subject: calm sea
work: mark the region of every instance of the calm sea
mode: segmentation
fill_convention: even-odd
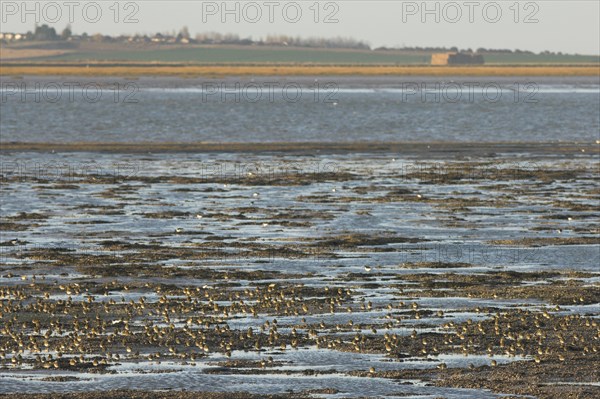
[[[209,79],[147,79],[131,80],[103,78],[19,79],[5,78],[1,81],[0,126],[3,142],[191,142],[350,141],[453,141],[478,142],[503,141],[595,141],[600,133],[600,84],[597,78],[443,78],[351,78],[313,78]]]

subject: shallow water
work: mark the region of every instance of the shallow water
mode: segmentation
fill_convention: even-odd
[[[483,393],[488,397],[500,397],[490,392],[471,389],[458,389],[438,387],[427,387],[400,382],[392,382],[386,379],[350,377],[343,375],[329,375],[316,377],[265,375],[256,376],[248,375],[208,375],[185,371],[180,372],[161,374],[159,378],[145,374],[138,375],[125,374],[119,377],[90,376],[89,380],[64,383],[44,382],[34,379],[32,374],[23,377],[19,380],[4,376],[0,377],[0,390],[3,384],[9,384],[15,391],[25,390],[31,393],[58,392],[65,391],[69,392],[90,391],[106,387],[117,389],[130,389],[136,386],[159,390],[168,389],[210,391],[216,388],[223,391],[244,391],[259,394],[268,394],[274,392],[288,392],[320,389],[326,386],[338,391],[338,395],[324,395],[316,394],[310,395],[317,398],[336,397],[358,397],[363,396],[389,398],[404,398],[408,395],[421,398],[433,398],[441,396],[453,399],[471,399],[480,398]]]
[[[420,397],[475,398],[484,393],[488,397],[499,397],[488,391],[437,387],[414,380],[393,381],[379,378],[364,378],[349,376],[345,372],[372,367],[382,370],[396,370],[400,368],[422,369],[433,368],[442,361],[450,367],[480,366],[490,362],[486,356],[441,355],[427,360],[408,359],[400,363],[382,359],[381,356],[339,352],[314,348],[305,348],[278,356],[276,352],[257,353],[234,351],[232,357],[238,359],[258,360],[272,354],[285,364],[276,368],[284,374],[263,373],[255,375],[232,374],[225,369],[217,374],[207,374],[206,371],[223,369],[213,366],[214,362],[227,360],[221,355],[213,355],[195,365],[169,362],[136,362],[122,363],[109,368],[117,374],[99,375],[84,373],[52,373],[53,376],[78,377],[80,381],[58,382],[46,382],[42,380],[48,372],[8,372],[0,377],[0,387],[10,384],[14,390],[25,389],[29,392],[66,392],[89,391],[93,386],[105,389],[129,389],[142,386],[146,389],[207,391],[216,389],[227,391],[244,391],[261,394],[296,391],[314,390],[326,387],[337,390],[340,397],[376,396],[389,398],[413,395]],[[293,374],[285,374],[285,372],[303,372],[307,370],[323,371],[327,374],[314,376]],[[500,365],[510,360],[502,357],[495,357]],[[314,394],[315,397],[332,397],[328,395]]]
[[[138,357],[116,342],[103,351],[84,353],[87,361],[117,353],[121,359],[108,356],[108,373],[41,369],[36,354],[57,356],[57,349],[21,352],[24,363],[14,366],[11,352],[1,361],[0,392],[58,392],[112,389],[151,389],[244,391],[261,394],[329,388],[335,393],[312,393],[316,398],[368,397],[469,398],[494,397],[490,391],[437,387],[425,376],[442,363],[453,370],[532,360],[531,355],[486,354],[485,347],[467,354],[454,342],[447,350],[411,353],[408,347],[372,353],[366,349],[318,347],[318,337],[350,344],[357,335],[380,343],[384,334],[429,339],[446,332],[449,326],[485,322],[500,313],[518,311],[599,319],[600,305],[594,300],[599,284],[600,246],[598,242],[598,156],[592,152],[529,152],[525,145],[520,151],[457,154],[442,151],[396,154],[390,152],[298,155],[245,153],[163,154],[0,152],[0,212],[3,225],[0,243],[0,301],[28,306],[39,300],[52,304],[70,301],[79,306],[92,298],[97,312],[105,305],[110,332],[126,319],[120,308],[144,300],[148,309],[159,309],[161,301],[176,306],[195,301],[201,312],[174,313],[166,318],[150,311],[131,316],[130,327],[138,333],[149,324],[157,328],[209,332],[216,326],[266,335],[265,324],[275,322],[281,335],[317,336],[291,349],[263,343],[260,349],[230,350],[214,345],[192,362],[171,356],[164,346],[140,345]],[[110,95],[93,104],[85,101],[20,101],[18,95],[0,103],[2,142],[125,142],[416,141],[577,141],[593,143],[600,128],[600,83],[594,78],[518,80],[519,89],[507,78],[479,80],[501,86],[498,102],[480,96],[455,102],[407,95],[407,83],[390,78],[335,79],[335,99],[315,101],[311,96],[293,102],[277,97],[272,101],[226,101],[207,95],[203,80],[140,79],[137,103],[114,102]],[[240,310],[240,300],[256,306],[260,301],[246,292],[271,286],[281,289],[307,289],[309,293],[297,299],[310,307],[302,314],[260,307],[256,314]],[[524,274],[503,293],[503,281],[497,281],[497,290],[476,292],[477,286],[460,280],[510,278],[517,273]],[[534,289],[556,285],[582,291],[557,308],[555,298]],[[423,370],[422,378],[403,379],[365,377],[371,367],[379,371]],[[331,309],[326,288],[349,293]],[[77,377],[73,382],[42,381],[47,376]],[[429,85],[469,82],[418,78]],[[68,335],[72,320],[67,319],[64,332],[53,331],[52,340]],[[189,327],[191,315],[211,323]],[[316,82],[299,78],[304,93]],[[11,344],[14,337],[0,332],[0,343]],[[161,352],[161,364],[142,357]],[[533,82],[536,102],[524,100],[529,94]],[[23,333],[39,338],[29,325]],[[192,297],[184,289],[207,294]],[[184,354],[197,348],[181,346]],[[270,356],[274,364],[260,366]],[[67,350],[66,359],[79,353]]]
[[[600,248],[597,242],[572,245],[549,243],[529,244],[526,239],[592,237],[598,215],[595,170],[599,164],[593,155],[579,154],[577,158],[539,157],[530,162],[525,149],[523,154],[463,160],[400,159],[388,154],[359,154],[310,156],[238,154],[149,154],[139,155],[72,153],[2,153],[3,184],[0,190],[3,221],[24,212],[41,214],[42,218],[15,222],[26,227],[3,230],[1,287],[24,287],[32,281],[66,283],[109,283],[115,276],[92,276],[66,263],[37,259],[36,254],[61,249],[72,255],[113,255],[121,258],[139,252],[135,247],[127,250],[106,248],[106,240],[128,244],[157,244],[179,249],[192,248],[200,253],[216,242],[230,253],[199,258],[172,258],[146,261],[163,267],[164,275],[150,277],[116,276],[121,284],[134,284],[145,281],[184,287],[209,287],[217,292],[220,284],[235,283],[226,289],[232,293],[261,285],[282,284],[319,288],[331,287],[352,289],[353,297],[334,313],[315,311],[303,316],[277,315],[280,334],[288,333],[293,325],[301,335],[310,329],[297,326],[302,316],[307,326],[327,323],[318,332],[349,340],[358,332],[369,337],[387,333],[402,336],[440,332],[444,324],[488,320],[494,311],[517,309],[599,317],[598,304],[575,304],[555,309],[550,302],[535,298],[431,297],[422,295],[423,287],[415,283],[397,286],[413,275],[438,275],[442,285],[432,292],[444,292],[448,274],[474,276],[500,271],[537,272],[576,270],[592,275],[578,279],[559,275],[555,281],[580,281],[587,286],[598,287]],[[380,354],[354,353],[300,345],[299,350],[232,351],[230,360],[256,360],[270,356],[282,365],[272,369],[290,374],[259,373],[237,374],[235,367],[211,374],[215,362],[229,361],[221,352],[197,360],[195,365],[166,361],[159,365],[125,357],[109,366],[117,375],[5,368],[0,378],[0,392],[82,391],[100,389],[152,389],[229,390],[265,393],[331,388],[339,393],[321,397],[397,396],[465,398],[492,397],[491,392],[435,387],[423,382],[357,377],[351,371],[430,369],[443,362],[449,367],[487,366],[492,358],[485,355],[446,353],[399,359]],[[410,238],[416,241],[353,246],[318,244],[325,239],[354,233]],[[96,302],[160,301],[161,294],[133,289],[92,295]],[[177,271],[207,270],[231,273],[254,271],[281,273],[272,277],[231,279],[224,276],[191,279],[174,275]],[[261,312],[254,317],[240,313],[227,316],[227,325],[234,330],[258,329],[274,315]],[[47,300],[84,302],[91,293],[54,291]],[[423,315],[416,319],[409,307],[389,309],[385,305],[402,301],[416,306]],[[41,381],[44,376],[76,376],[82,380],[66,382]],[[458,179],[445,179],[464,165],[473,173]],[[260,245],[267,249],[258,255],[234,243]],[[529,358],[494,356],[499,365]],[[185,327],[185,317],[172,316],[170,322],[177,329]],[[551,284],[553,280],[521,281],[522,286]],[[322,375],[301,375],[304,369],[322,370]],[[185,301],[184,295],[165,295],[171,301]],[[313,250],[311,256],[300,255],[290,249]],[[139,318],[130,325],[141,328],[148,319]],[[166,327],[169,323],[154,317],[154,326]],[[231,306],[231,300],[216,300],[219,306]],[[558,174],[550,179],[539,174],[554,171]],[[123,258],[123,268],[136,268]],[[493,240],[516,240],[505,245]],[[169,369],[169,373],[153,373],[159,369]],[[337,331],[335,326],[355,326]]]
[[[2,79],[1,126],[3,141],[48,142],[206,142],[388,141],[450,141],[471,142],[596,140],[600,126],[600,83],[597,78],[513,78],[491,77],[463,78],[345,78],[341,77],[238,79],[221,80],[207,79],[143,79],[132,81],[74,77],[68,80],[48,78]],[[89,95],[83,88],[88,86],[94,87]]]

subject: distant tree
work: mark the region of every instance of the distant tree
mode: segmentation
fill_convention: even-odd
[[[64,29],[61,34],[61,38],[64,40],[66,40],[72,36],[72,33],[71,26],[69,23]]]
[[[205,32],[196,34],[196,41],[199,43],[243,44],[241,45],[263,45],[286,46],[298,47],[321,48],[341,48],[364,49],[370,49],[370,44],[350,38],[337,37],[335,38],[325,38],[315,37],[303,38],[298,36],[278,35],[268,35],[255,41],[250,37],[240,39],[239,35],[230,33],[224,34],[213,32]],[[183,37],[183,28],[178,37]]]
[[[56,32],[56,30],[52,27],[47,26],[49,25],[43,24],[45,25],[37,26],[36,25],[35,30],[33,35],[35,40],[46,41],[52,40],[56,40],[58,38]]]
[[[191,37],[187,26],[184,26],[181,30],[179,34],[181,38],[190,39],[190,37]]]

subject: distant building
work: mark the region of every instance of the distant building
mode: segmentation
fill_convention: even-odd
[[[432,54],[431,65],[455,65],[484,64],[484,59],[482,55],[473,53],[447,52],[449,53],[436,53]]]

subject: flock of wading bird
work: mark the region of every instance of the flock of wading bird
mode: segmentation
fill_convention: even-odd
[[[551,359],[565,361],[571,356],[585,356],[598,353],[600,330],[597,319],[576,314],[566,314],[560,306],[533,310],[516,308],[493,312],[489,309],[475,308],[473,313],[479,321],[469,319],[463,322],[448,321],[437,326],[425,323],[428,316],[443,320],[451,311],[422,309],[416,301],[399,300],[375,306],[348,288],[308,288],[302,285],[266,284],[250,288],[225,289],[217,286],[183,287],[139,282],[127,285],[114,281],[99,285],[92,283],[46,283],[45,278],[22,276],[22,284],[0,288],[0,360],[5,368],[19,368],[26,364],[34,368],[103,371],[110,365],[122,361],[147,361],[178,360],[192,365],[212,352],[219,352],[230,358],[234,350],[281,351],[313,346],[335,350],[387,354],[390,358],[425,357],[446,353],[489,354],[491,367],[498,364],[494,356],[522,356],[539,363]],[[367,315],[371,312],[384,312],[384,316],[376,316],[377,323],[327,323],[327,312],[334,314],[342,312]],[[261,367],[277,367],[271,355],[256,364]],[[231,328],[243,320],[253,320],[255,327]],[[298,322],[282,326],[277,316]],[[446,363],[438,363],[438,369],[447,369]],[[127,301],[126,296],[139,297]]]

